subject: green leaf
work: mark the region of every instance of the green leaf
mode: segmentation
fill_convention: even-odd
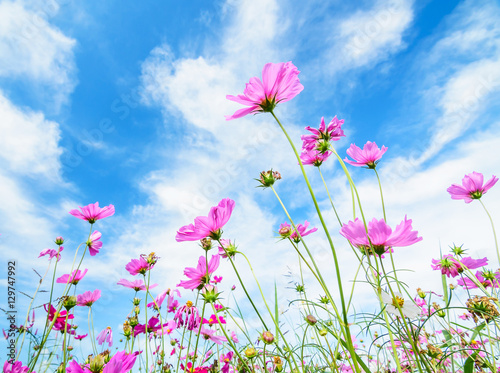
[[[466,361],[464,365],[464,373],[473,373],[475,358],[477,354],[477,352],[474,353],[466,359]]]

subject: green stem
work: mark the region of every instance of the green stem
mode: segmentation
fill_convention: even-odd
[[[340,271],[340,268],[334,245],[323,217],[310,183],[299,155],[292,141],[287,132],[273,111],[270,112],[275,119],[285,135],[297,159],[309,191],[322,226],[329,242],[331,249],[336,271],[337,282],[339,289],[339,295],[341,300],[343,320],[346,334],[345,338],[350,352],[353,357],[356,370],[358,373],[360,371],[355,354],[349,327],[347,316],[347,311],[344,296]]]
[[[341,227],[343,225],[341,220],[334,206],[333,201],[330,195],[329,190],[322,174],[320,167],[318,166],[317,168],[321,177],[322,180],[328,196],[332,207],[335,214]]]
[[[494,237],[496,252],[497,252],[497,256],[500,266],[500,253],[497,239],[496,232],[492,218],[490,214],[483,203],[480,198],[479,201],[483,207],[490,221],[492,228]]]
[[[382,206],[384,218],[384,221],[387,221],[385,207],[383,195],[381,183],[378,173],[376,169],[377,168],[373,168],[373,169],[375,172],[378,182],[380,193]]]

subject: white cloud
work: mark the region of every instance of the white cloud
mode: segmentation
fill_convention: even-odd
[[[332,44],[328,50],[326,56],[321,59],[325,61],[331,61],[330,69],[332,73],[336,73],[362,67],[370,67],[386,59],[391,55],[406,47],[402,37],[411,24],[413,18],[412,1],[402,0],[381,0],[376,3],[372,9],[358,11],[344,20],[336,27],[332,37]]]
[[[13,78],[26,78],[45,87],[51,88],[51,93],[54,97],[54,103],[56,108],[67,99],[68,94],[73,90],[75,83],[74,73],[75,69],[73,50],[76,44],[75,40],[66,36],[58,29],[49,23],[46,18],[57,11],[58,7],[50,7],[50,12],[43,12],[39,9],[35,11],[25,8],[21,2],[5,1],[0,4],[0,53],[2,57],[0,64],[0,77]]]
[[[38,176],[57,182],[61,180],[61,170],[60,157],[62,150],[58,144],[61,136],[59,126],[56,122],[47,120],[42,113],[28,110],[22,110],[12,104],[0,90],[0,115],[2,119],[0,123],[0,130],[5,141],[0,149],[0,156],[4,161],[4,168],[17,175]]]
[[[500,90],[500,27],[497,22],[500,15],[500,7],[493,2],[485,1],[478,7],[476,2],[470,1],[460,5],[449,18],[447,22],[449,27],[444,31],[444,35],[435,43],[427,57],[420,63],[425,73],[426,95],[428,99],[428,105],[437,109],[440,114],[430,129],[430,140],[421,155],[410,161],[418,166],[437,154],[452,141],[478,128],[478,119],[481,114],[496,105],[492,99]]]

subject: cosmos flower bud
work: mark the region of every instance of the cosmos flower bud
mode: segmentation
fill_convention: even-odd
[[[420,298],[424,299],[426,296],[425,292],[422,291],[421,288],[417,288],[417,294],[418,294]]]
[[[212,239],[208,237],[207,237],[200,240],[201,246],[205,251],[212,249]]]
[[[317,323],[317,319],[312,315],[309,315],[305,317],[305,321],[310,325],[312,326],[316,324]]]
[[[93,372],[101,372],[103,369],[105,363],[104,358],[104,356],[100,355],[98,355],[92,358],[91,357],[89,369]]]
[[[213,285],[207,284],[206,284],[201,291],[202,296],[207,303],[213,303],[218,299],[218,295],[219,295],[217,287]]]
[[[275,338],[273,334],[269,331],[264,331],[261,336],[261,340],[266,344],[271,344],[274,342]]]
[[[129,318],[129,323],[132,328],[138,325],[138,319],[135,315],[134,317]]]
[[[133,300],[133,304],[134,306],[138,306],[140,304],[141,300],[140,298],[135,297]]]
[[[255,348],[251,347],[250,347],[246,349],[244,353],[246,357],[250,359],[255,357],[256,355],[257,357],[257,352]]]
[[[264,187],[262,188],[271,187],[275,182],[276,181],[281,179],[281,175],[279,172],[271,170],[266,171],[262,171],[260,174],[260,178],[255,180],[259,181],[261,185],[258,186],[260,187]]]
[[[319,332],[320,336],[324,336],[323,337],[327,335],[328,333],[327,329],[323,329],[319,330]]]
[[[68,311],[73,308],[77,304],[77,300],[76,296],[65,296],[63,301],[63,305]]]
[[[59,246],[61,246],[64,242],[64,238],[60,236],[56,237],[56,238],[54,242]]]

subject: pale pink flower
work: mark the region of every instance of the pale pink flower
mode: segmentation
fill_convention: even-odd
[[[57,283],[61,283],[65,284],[70,283],[74,285],[77,285],[80,280],[84,277],[88,270],[89,269],[85,269],[83,272],[79,270],[75,270],[70,274],[66,274],[60,277],[56,280]]]
[[[216,240],[219,239],[222,233],[221,229],[228,221],[231,215],[235,205],[234,201],[226,197],[225,199],[221,200],[218,205],[211,208],[207,217],[201,216],[195,218],[194,225],[191,224],[181,227],[177,233],[176,237],[176,241],[180,242],[183,241],[196,241],[208,237]]]
[[[100,241],[102,234],[98,231],[94,231],[89,238],[89,239],[86,243],[89,249],[89,255],[94,256],[99,253],[99,251],[102,247],[103,243]]]
[[[102,208],[99,207],[99,203],[97,202],[94,204],[90,204],[84,207],[79,206],[81,212],[76,209],[71,210],[69,213],[74,216],[80,219],[85,220],[92,224],[96,222],[97,220],[105,218],[111,216],[115,213],[115,209],[113,205],[106,206]]]
[[[381,158],[388,148],[384,146],[380,149],[378,147],[375,142],[368,141],[364,146],[362,150],[354,144],[351,144],[350,148],[345,152],[355,161],[352,161],[347,158],[343,160],[351,165],[359,167],[364,166],[374,169]]]
[[[204,285],[209,283],[209,279],[211,274],[218,268],[220,258],[218,254],[213,255],[208,264],[208,270],[207,267],[207,262],[205,256],[200,256],[197,267],[195,268],[189,267],[184,269],[184,275],[190,278],[190,280],[182,281],[177,285],[186,289],[201,289]]]
[[[108,327],[101,331],[98,335],[96,339],[99,345],[101,345],[106,342],[108,343],[109,347],[112,347],[113,342],[112,331],[111,327],[108,326]]]
[[[480,199],[482,195],[495,185],[498,179],[495,175],[483,185],[483,174],[475,172],[473,172],[463,177],[461,186],[456,184],[451,185],[447,190],[450,194],[452,199],[458,200],[460,199],[464,199],[465,203],[470,203],[474,199]]]
[[[143,280],[139,279],[134,281],[129,281],[125,279],[120,279],[117,284],[120,285],[133,289],[136,291],[145,291],[147,288]],[[149,289],[151,289],[159,285],[157,284],[153,284],[149,286]]]
[[[61,260],[60,259],[60,251],[61,253],[64,249],[64,247],[60,245],[58,250],[54,249],[48,249],[48,248],[41,251],[38,258],[42,257],[43,256],[49,255],[49,260],[50,260],[55,257],[57,257],[57,261]]]
[[[303,225],[298,223],[296,226],[297,229],[292,228],[287,222],[281,224],[279,231],[280,235],[284,238],[288,238],[289,237],[295,241],[296,243],[300,242],[300,238],[301,237],[304,237],[312,233],[316,232],[319,228],[312,228],[308,231],[307,229],[310,223],[306,220]]]
[[[328,159],[328,158],[332,153],[331,151],[327,151],[323,153],[317,150],[313,149],[313,150],[306,151],[308,150],[303,150],[300,156],[300,159],[303,165],[312,165],[316,167],[319,167],[322,163]]]
[[[377,255],[381,255],[393,247],[402,247],[411,245],[422,240],[422,237],[418,237],[418,231],[412,231],[412,220],[406,218],[396,228],[393,232],[383,219],[379,220],[374,219],[368,223],[368,237],[364,225],[362,221],[356,218],[354,222],[350,221],[342,226],[340,233],[352,243],[353,245],[363,249],[370,249],[371,246]]]
[[[84,292],[83,294],[77,295],[77,305],[80,306],[87,306],[89,307],[101,297],[101,292],[98,288],[92,292],[88,291]]]
[[[216,331],[214,330],[207,329],[200,327],[200,334],[205,340],[209,340],[215,343],[220,345],[227,341],[227,339],[223,336],[221,336],[215,335]]]
[[[309,126],[305,127],[305,129],[311,132],[311,135],[302,135],[301,138],[303,142],[302,148],[307,151],[316,150],[323,152],[327,150],[329,140],[330,141],[338,141],[341,137],[345,137],[343,130],[341,128],[345,120],[338,120],[336,116],[330,121],[327,127],[322,116],[319,128],[320,129],[316,129]]]
[[[167,295],[168,294],[170,293],[170,289],[167,289],[167,290],[161,293],[156,297],[154,302],[151,302],[147,304],[147,307],[152,308],[153,308],[158,311]]]
[[[298,76],[299,72],[296,66],[290,61],[285,63],[267,63],[262,70],[262,81],[257,77],[253,77],[246,85],[243,95],[233,96],[228,94],[225,98],[250,107],[238,110],[232,116],[226,116],[226,120],[230,120],[242,117],[252,113],[265,112],[271,112],[278,103],[289,101],[301,92],[304,87],[300,82]]]
[[[140,259],[132,259],[125,267],[125,268],[130,274],[134,276],[140,274],[144,275],[147,271],[153,267],[153,265],[151,264],[146,260],[142,257],[138,258]]]

